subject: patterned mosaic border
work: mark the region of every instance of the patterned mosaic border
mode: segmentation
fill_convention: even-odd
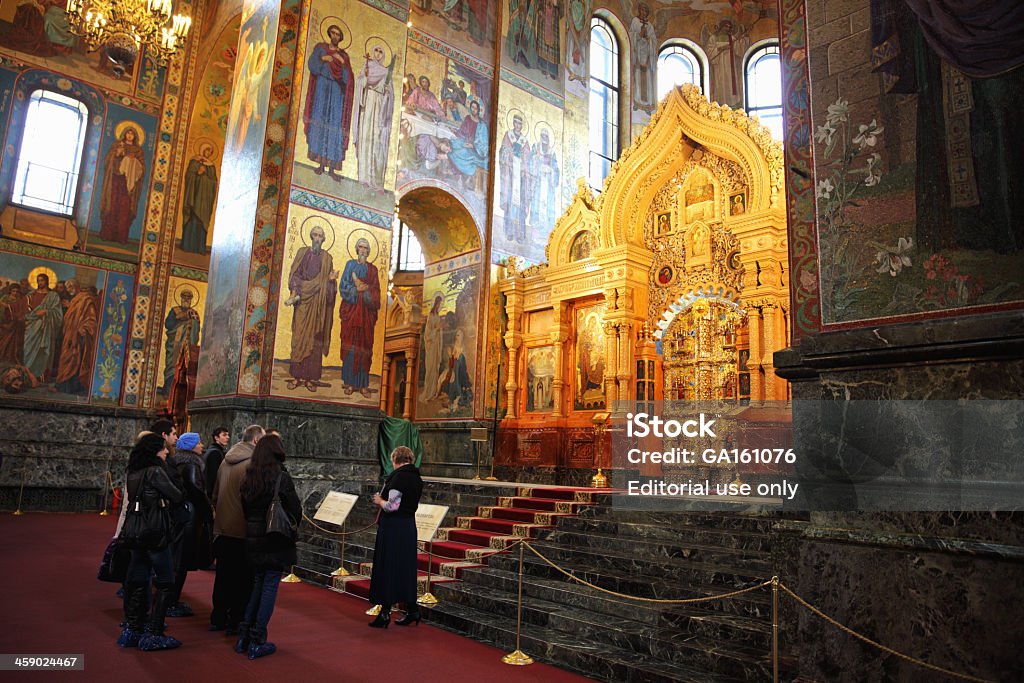
[[[446,56],[467,67],[483,74],[490,78],[494,78],[494,67],[477,58],[460,51],[454,47],[433,36],[423,32],[418,29],[413,28],[408,30],[408,41],[418,43]]]
[[[300,187],[292,187],[289,198],[292,203],[354,220],[388,230],[392,228],[393,214],[385,214],[370,208],[354,204],[335,198],[324,196]]]
[[[204,282],[208,282],[208,273],[205,271],[193,268],[171,264],[170,275],[173,277],[177,277]]]
[[[519,88],[559,108],[564,108],[564,96],[561,96],[534,83],[505,68],[501,68],[501,80]]]
[[[127,274],[134,274],[138,268],[136,264],[114,260],[92,255],[3,238],[0,238],[0,251],[2,251],[100,269]]]
[[[149,407],[152,398],[145,395],[144,368],[146,361],[147,328],[156,305],[153,289],[157,281],[157,272],[162,255],[169,260],[169,244],[161,245],[164,212],[168,201],[167,186],[174,149],[172,142],[181,104],[180,94],[183,75],[187,71],[181,59],[172,61],[168,68],[164,99],[159,124],[159,134],[154,153],[153,177],[148,199],[136,289],[135,306],[131,322],[130,349],[127,354],[124,384],[124,405]],[[196,16],[206,10],[203,0],[196,4],[183,0],[179,7],[183,12]],[[193,49],[190,56],[190,66],[195,63],[197,56]],[[162,299],[161,288],[157,287],[158,297]],[[155,374],[155,361],[149,375]]]
[[[402,5],[384,0],[360,0],[365,4],[393,17],[403,22],[407,22],[409,15],[409,11],[408,4]],[[303,31],[301,35],[307,35]]]
[[[293,147],[297,128],[289,123],[290,115],[298,115],[300,97],[296,96],[292,108],[296,65],[301,58],[298,36],[304,36],[308,17],[300,17],[301,0],[286,0],[280,10],[274,68],[271,80],[264,151],[246,305],[238,386],[239,394],[269,393],[272,369],[273,321],[276,313],[278,282],[274,274],[280,270],[286,226],[287,196],[282,196],[281,188],[288,188],[291,180],[291,167],[288,150]],[[263,358],[272,359],[264,366]],[[277,259],[274,252],[281,252]]]
[[[791,296],[791,330],[793,344],[805,336],[819,332],[821,328],[820,298],[817,255],[816,222],[811,135],[808,52],[806,38],[805,0],[780,0],[784,100],[787,143],[785,149],[787,173],[786,177]]]
[[[458,255],[433,264],[427,265],[424,269],[424,277],[427,278],[450,272],[465,267],[481,263],[482,259],[481,250],[478,249],[472,252]]]
[[[76,75],[66,77],[71,80],[75,80],[87,85],[103,95],[106,100],[112,102],[126,106],[141,112],[160,117],[162,109],[160,104],[151,100],[141,99],[120,92],[112,91]],[[40,61],[44,63],[31,63],[5,55],[0,54],[0,65],[16,71],[41,70],[57,76],[62,74],[46,64],[44,59]]]

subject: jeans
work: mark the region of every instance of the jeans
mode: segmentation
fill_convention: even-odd
[[[274,609],[279,584],[283,574],[283,571],[261,568],[257,568],[251,594],[245,616],[245,622],[249,625],[251,640],[256,643],[262,643],[266,641],[268,624]]]

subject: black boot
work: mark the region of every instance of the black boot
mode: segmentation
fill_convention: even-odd
[[[146,614],[146,592],[149,586],[144,583],[129,583],[124,585],[124,602],[125,626],[118,639],[117,644],[122,647],[136,647],[143,634],[144,625]]]
[[[241,654],[246,654],[251,640],[249,624],[242,622],[238,626],[238,637],[234,647],[234,652]]]
[[[384,606],[383,604],[380,611],[377,615],[374,621],[368,624],[370,627],[387,629],[390,622],[390,605]]]
[[[411,610],[407,609],[405,616],[401,619],[396,619],[395,624],[399,626],[407,626],[420,623],[421,619],[421,614],[417,607]]]
[[[154,606],[146,630],[146,634],[139,640],[139,649],[146,651],[161,650],[177,648],[181,645],[180,641],[170,636],[164,635],[164,623],[167,610],[174,599],[174,584],[159,584],[157,588]]]

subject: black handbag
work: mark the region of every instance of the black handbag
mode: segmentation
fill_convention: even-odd
[[[130,549],[124,547],[118,537],[111,540],[106,548],[97,576],[98,580],[106,582],[123,583],[126,578],[131,556]]]
[[[167,501],[161,498],[157,506],[144,505],[142,500],[147,478],[152,470],[147,470],[139,487],[135,499],[129,501],[125,519],[119,538],[120,543],[128,549],[151,550],[159,550],[165,547],[170,541],[171,524]]]
[[[280,486],[283,473],[282,471],[277,479],[273,498],[267,511],[266,520],[266,536],[281,536],[293,544],[297,539],[297,526],[284,509],[280,497]]]

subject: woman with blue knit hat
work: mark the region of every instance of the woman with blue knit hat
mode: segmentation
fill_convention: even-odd
[[[180,599],[188,571],[208,567],[211,561],[213,510],[206,492],[204,466],[202,457],[203,447],[199,434],[191,431],[178,436],[175,453],[168,459],[172,469],[176,472],[185,495],[185,502],[180,516],[181,532],[174,544],[176,583],[175,604],[166,612],[169,617],[193,616],[193,609]]]

